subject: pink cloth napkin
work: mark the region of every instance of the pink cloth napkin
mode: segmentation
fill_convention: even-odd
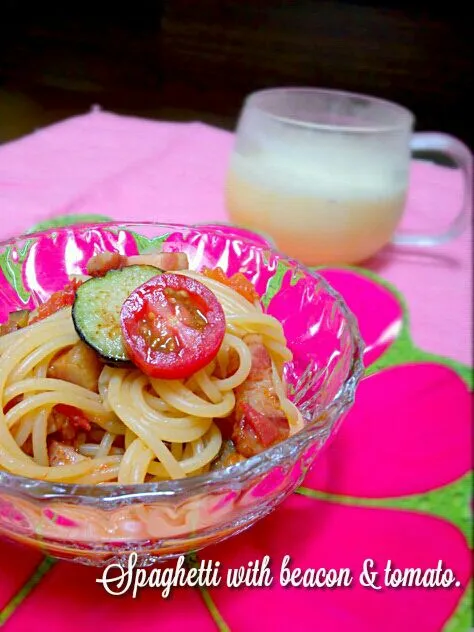
[[[227,220],[223,197],[223,185],[233,137],[231,133],[199,123],[169,123],[123,117],[99,111],[94,111],[41,130],[27,137],[0,147],[0,237],[5,238],[26,230],[33,224],[60,214],[93,213],[108,215],[120,220],[140,219],[186,223]],[[407,250],[387,248],[368,266],[394,284],[404,294],[409,306],[415,343],[426,350],[451,357],[465,363],[471,363],[471,228],[464,235],[449,244],[436,248]],[[408,206],[403,226],[425,230],[446,224],[456,211],[461,195],[461,176],[456,170],[442,168],[428,163],[413,162]]]

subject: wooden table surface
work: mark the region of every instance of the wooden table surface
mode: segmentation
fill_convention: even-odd
[[[113,10],[100,12],[91,0],[63,5],[34,4],[25,11],[21,3],[5,0],[0,21],[0,142],[11,139],[54,121],[87,111],[96,102],[109,111],[170,120],[197,119],[229,129],[233,127],[244,96],[253,90],[274,85],[314,85],[372,93],[402,103],[416,112],[419,129],[435,129],[457,135],[472,146],[468,93],[472,88],[471,22],[449,4],[436,8],[426,0],[414,3],[397,0],[359,0],[288,1],[264,0],[202,0],[198,4],[179,0],[160,1],[136,0],[133,11],[114,2]]]

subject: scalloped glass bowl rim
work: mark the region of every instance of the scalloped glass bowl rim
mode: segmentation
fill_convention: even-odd
[[[335,298],[350,327],[352,347],[352,362],[346,379],[336,395],[320,412],[332,411],[330,426],[320,426],[315,422],[308,423],[303,430],[270,449],[228,468],[192,477],[153,483],[91,485],[71,483],[58,483],[29,478],[0,471],[0,489],[9,488],[35,499],[72,499],[93,505],[115,501],[139,501],[151,497],[171,497],[181,493],[206,492],[224,484],[237,485],[254,476],[266,474],[280,465],[295,450],[299,451],[316,439],[319,434],[323,432],[329,436],[336,421],[347,409],[353,401],[356,388],[363,375],[364,369],[362,359],[364,344],[360,335],[356,319],[339,293],[320,275],[282,253],[270,243],[268,249],[276,256],[296,265],[306,274],[316,278],[328,294]],[[249,238],[229,235],[222,229],[239,230],[238,226],[216,222],[189,224],[131,221],[89,223],[60,226],[36,233],[26,233],[0,241],[1,248],[26,239],[33,239],[67,230],[111,228],[127,230],[141,227],[167,229],[177,232],[181,230],[193,230],[220,235],[232,240],[252,243]],[[254,243],[252,247],[264,249],[262,245]],[[254,234],[267,239],[262,234]]]

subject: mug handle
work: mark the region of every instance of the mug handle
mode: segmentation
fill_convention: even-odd
[[[433,246],[445,243],[457,237],[464,231],[468,224],[471,211],[473,188],[473,157],[468,147],[458,139],[447,134],[434,132],[423,132],[413,134],[410,144],[411,151],[427,151],[441,153],[451,158],[462,172],[464,183],[463,201],[458,212],[446,230],[438,234],[433,235],[413,234],[397,234],[393,237],[392,242],[399,245]]]

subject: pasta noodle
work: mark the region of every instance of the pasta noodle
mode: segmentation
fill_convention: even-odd
[[[236,406],[236,393],[249,377],[252,367],[252,353],[245,339],[247,334],[258,334],[271,359],[271,381],[280,406],[288,421],[291,435],[302,427],[302,418],[295,405],[287,398],[282,377],[282,365],[293,357],[287,346],[281,323],[263,312],[259,304],[252,304],[231,287],[195,272],[185,270],[178,274],[198,280],[211,290],[223,308],[226,320],[224,339],[214,360],[187,379],[161,379],[149,377],[132,365],[121,367],[103,365],[96,392],[74,383],[51,376],[49,370],[55,357],[80,341],[69,308],[65,308],[25,328],[0,336],[0,469],[19,475],[49,481],[95,484],[109,482],[124,484],[180,478],[207,472],[221,451],[224,442],[218,421],[232,414]],[[51,442],[58,430],[58,422],[52,411],[61,411],[61,406],[72,407],[84,415],[86,423],[74,429],[70,441],[62,447],[74,450],[74,459],[53,464],[50,450]],[[232,362],[236,365],[232,374],[227,370]]]

